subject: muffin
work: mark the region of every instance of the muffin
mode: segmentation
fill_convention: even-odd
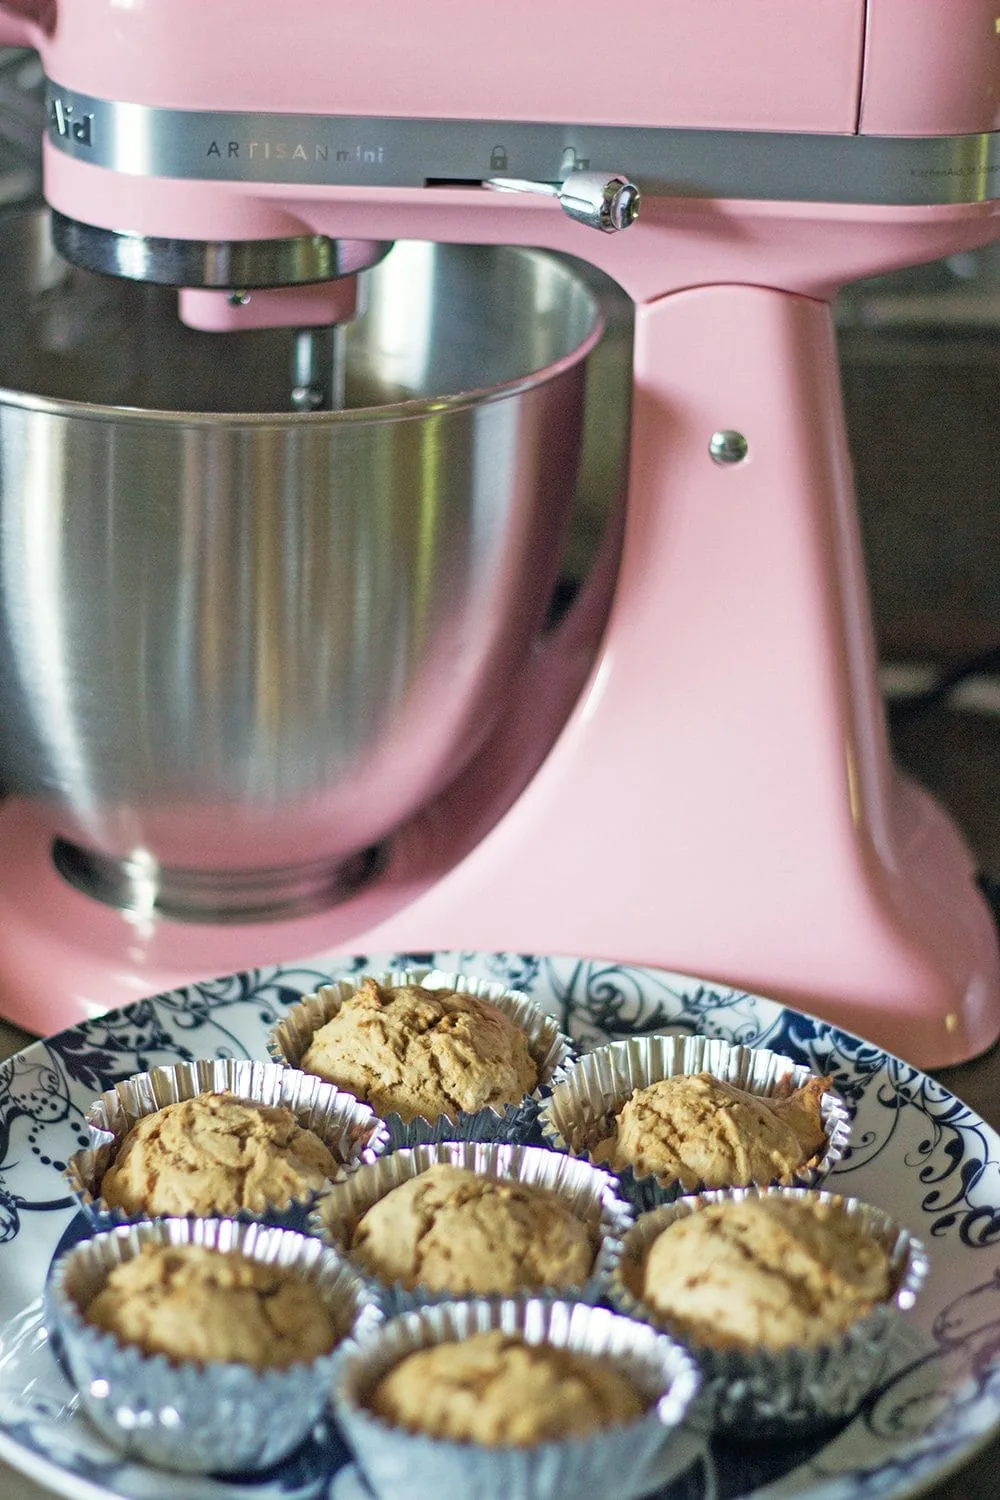
[[[501,1111],[532,1093],[538,1083],[538,1069],[530,1053],[527,1035],[497,1007],[472,994],[408,984],[389,987],[367,977],[332,1018],[316,1031],[300,1065],[303,1071],[316,1074],[368,1102],[378,1115],[398,1114],[405,1123],[420,1115],[429,1119],[491,1108]]]
[[[244,1210],[255,1214],[317,1193],[339,1172],[339,1163],[315,1133],[300,1126],[290,1108],[254,1104],[229,1093],[212,1093],[181,1100],[139,1120],[123,1139],[112,1164],[100,1180],[100,1193],[108,1207],[130,1215],[169,1216],[189,1214],[201,1216],[232,1216]]]
[[[351,1238],[351,1257],[367,1272],[410,1289],[420,1285],[454,1294],[513,1294],[520,1291],[581,1286],[588,1280],[597,1250],[592,1232],[557,1193],[516,1181],[499,1179],[441,1162],[389,1192],[364,1213]]]
[[[604,1361],[564,1348],[529,1344],[521,1337],[494,1330],[461,1341],[444,1343],[411,1353],[378,1382],[368,1399],[368,1408],[383,1421],[415,1433],[491,1447],[525,1445],[590,1435],[602,1428],[637,1420],[650,1405],[623,1372]]]
[[[623,1254],[611,1281],[610,1298],[619,1310],[661,1328],[683,1343],[698,1361],[704,1382],[699,1411],[708,1425],[754,1437],[792,1437],[848,1418],[890,1369],[898,1315],[912,1306],[928,1271],[923,1247],[885,1213],[855,1199],[803,1189],[771,1187],[716,1191],[683,1198],[641,1216],[626,1234]]]
[[[145,1354],[162,1354],[170,1360],[243,1364],[253,1369],[282,1368],[330,1353],[338,1340],[334,1320],[317,1288],[294,1270],[194,1244],[144,1246],[139,1255],[114,1267],[102,1288],[83,1310],[86,1322],[114,1336],[119,1343],[138,1346]]]
[[[322,1415],[340,1348],[347,1337],[379,1322],[382,1317],[360,1278],[334,1252],[313,1238],[260,1222],[187,1218],[126,1223],[76,1244],[56,1260],[45,1288],[46,1320],[83,1410],[109,1443],[130,1459],[184,1473],[238,1473],[270,1468],[300,1445]]]
[[[585,1055],[560,1078],[541,1107],[540,1124],[548,1145],[608,1166],[619,1175],[621,1193],[640,1211],[651,1209],[684,1193],[707,1188],[776,1184],[815,1187],[843,1156],[850,1138],[850,1118],[846,1105],[830,1087],[831,1081],[777,1053],[695,1036],[654,1035],[609,1044]]]
[[[594,1166],[542,1148],[472,1141],[451,1141],[394,1151],[333,1186],[317,1201],[307,1227],[327,1240],[367,1277],[385,1312],[394,1313],[459,1295],[507,1295],[530,1291],[560,1292],[591,1303],[603,1299],[633,1213],[616,1193],[614,1177]]]
[[[617,1114],[610,1134],[593,1146],[593,1158],[619,1172],[631,1167],[636,1176],[655,1175],[663,1186],[677,1184],[684,1190],[744,1186],[754,1183],[791,1183],[797,1172],[820,1156],[828,1144],[820,1104],[832,1080],[813,1076],[787,1096],[757,1096],[705,1071],[694,1074],[676,1074],[635,1090]]]
[[[673,1222],[654,1240],[646,1256],[640,1291],[644,1300],[686,1339],[718,1349],[807,1348],[831,1341],[889,1298],[893,1286],[889,1253],[835,1202],[774,1196],[718,1202]]]
[[[670,1483],[694,1458],[696,1441],[677,1431],[698,1388],[694,1362],[671,1339],[606,1309],[562,1300],[494,1298],[440,1303],[415,1309],[344,1345],[337,1359],[332,1395],[335,1417],[373,1493],[393,1496],[403,1488],[409,1500],[440,1500],[440,1496],[476,1496],[476,1500],[509,1500],[512,1494],[540,1500],[575,1500],[582,1495],[611,1495],[630,1500]]]
[[[81,1207],[98,1229],[141,1216],[260,1216],[299,1227],[318,1193],[357,1165],[374,1161],[388,1145],[388,1129],[364,1103],[318,1079],[276,1064],[242,1059],[207,1059],[154,1069],[123,1080],[98,1098],[87,1112],[91,1144],[68,1161],[65,1175]]]

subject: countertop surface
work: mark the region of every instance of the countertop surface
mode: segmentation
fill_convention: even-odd
[[[966,1102],[994,1127],[1000,1129],[1000,1044],[982,1058],[961,1066],[942,1070],[936,1074],[946,1087]],[[926,1491],[916,1491],[931,1500],[996,1500],[1000,1492],[1000,1434],[971,1461],[950,1478]],[[4,1500],[43,1500],[50,1493],[0,1461],[0,1497]],[[33,1039],[0,1021],[0,1057],[7,1057]]]

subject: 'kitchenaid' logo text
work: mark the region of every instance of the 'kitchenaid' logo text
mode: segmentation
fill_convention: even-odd
[[[56,134],[60,137],[88,147],[92,146],[93,116],[90,112],[77,117],[72,105],[57,96],[51,100],[49,108],[50,123]]]
[[[328,162],[344,165],[357,163],[376,166],[385,164],[385,149],[381,146],[365,147],[360,145],[344,148],[333,148],[328,144],[262,140],[240,141],[234,140],[220,141],[212,139],[205,157],[222,160]]]

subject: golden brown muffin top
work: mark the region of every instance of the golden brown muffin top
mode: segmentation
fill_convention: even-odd
[[[122,1141],[112,1164],[101,1180],[99,1192],[109,1207],[151,1216],[232,1215],[244,1210],[258,1214],[270,1207],[282,1208],[323,1188],[339,1170],[337,1162],[317,1135],[299,1125],[290,1109],[249,1103],[228,1092],[208,1093],[171,1104],[141,1119]]]
[[[456,1294],[513,1294],[522,1290],[583,1286],[591,1272],[596,1248],[592,1232],[559,1195],[549,1190],[439,1163],[390,1191],[364,1214],[354,1231],[350,1252],[369,1272],[412,1289],[419,1285]]]
[[[525,1033],[497,1007],[473,995],[415,985],[383,987],[370,977],[315,1034],[299,1065],[304,1072],[315,1073],[370,1104],[377,1114],[399,1113],[405,1122],[419,1115],[431,1119],[492,1107],[499,1110],[519,1102],[537,1086],[538,1076]]]
[[[594,1147],[593,1156],[619,1172],[630,1166],[638,1176],[655,1174],[665,1186],[677,1182],[688,1192],[700,1186],[715,1188],[792,1182],[795,1172],[823,1152],[827,1144],[819,1103],[831,1080],[811,1077],[801,1088],[783,1096],[756,1095],[706,1073],[675,1075],[634,1091],[617,1116],[613,1133]]]
[[[371,1411],[388,1423],[439,1438],[492,1446],[521,1446],[585,1436],[599,1429],[636,1420],[648,1405],[628,1378],[613,1365],[593,1357],[545,1345],[532,1345],[517,1337],[496,1331],[420,1350],[408,1356],[378,1382],[367,1401]]]
[[[334,1321],[317,1288],[294,1270],[257,1261],[237,1253],[226,1253],[197,1245],[147,1246],[138,1255],[113,1268],[103,1288],[92,1299],[83,1314],[88,1322],[113,1335],[122,1344],[135,1344],[148,1354],[163,1354],[173,1361],[241,1363],[257,1369],[282,1368],[330,1352],[337,1341]]]
[[[885,1248],[864,1234],[859,1224],[836,1203],[794,1199],[779,1194],[709,1205],[672,1222],[653,1242],[645,1258],[639,1295],[686,1337],[714,1348],[775,1349],[815,1346],[835,1338],[891,1295],[891,1266]]]

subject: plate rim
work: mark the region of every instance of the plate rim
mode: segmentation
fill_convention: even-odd
[[[470,967],[511,956],[538,966],[526,987],[531,994],[537,985],[547,988],[550,1000],[559,998],[546,983],[545,965],[595,966],[599,970],[624,972],[643,979],[649,976],[671,989],[708,991],[721,998],[764,1005],[772,1012],[773,1024],[784,1018],[804,1021],[832,1036],[866,1049],[870,1057],[879,1059],[882,1072],[889,1063],[908,1070],[914,1083],[933,1083],[938,1099],[956,1102],[967,1112],[969,1123],[993,1138],[1000,1156],[1000,1131],[929,1073],[881,1047],[810,1012],[732,984],[654,965],[555,954],[505,955],[500,951],[448,949],[419,954],[421,961],[432,959],[439,966],[445,957],[462,959]],[[208,980],[195,981],[131,1001],[128,1005],[86,1019],[29,1043],[3,1060],[4,1069],[21,1060],[50,1062],[49,1045],[75,1033],[86,1033],[112,1016],[125,1015],[144,1005],[245,980],[255,981],[257,990],[277,983],[283,974],[310,970],[335,975],[383,965],[369,954],[325,953],[304,958],[257,966]],[[0,1458],[24,1477],[70,1500],[105,1500],[121,1492],[110,1490],[14,1438],[0,1420]],[[916,1500],[951,1478],[986,1449],[1000,1431],[1000,1388],[992,1396],[994,1408],[991,1424],[950,1453],[943,1462],[910,1481],[903,1477],[891,1489],[877,1489],[879,1500]],[[791,1500],[832,1500],[843,1491],[844,1477],[835,1475],[816,1486],[785,1492]],[[737,1500],[764,1500],[794,1473],[794,1469],[760,1487],[742,1493]],[[907,1105],[930,1119],[929,1112],[917,1099],[907,1098]],[[209,995],[209,1009],[228,1003],[219,995]],[[252,1003],[251,997],[243,996],[239,1003]],[[6,1247],[0,1242],[0,1258]],[[165,1475],[168,1488],[172,1476]]]

